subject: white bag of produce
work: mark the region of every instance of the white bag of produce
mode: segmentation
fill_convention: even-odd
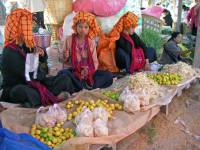
[[[67,115],[66,110],[61,108],[58,104],[54,104],[53,106],[49,107],[49,111],[51,115],[52,114],[55,118],[58,123],[63,122],[65,122],[67,118]]]
[[[86,107],[84,108],[83,109],[83,110],[80,114],[75,117],[75,122],[77,125],[82,124],[87,124],[92,125],[93,121],[93,113]]]
[[[48,109],[44,107],[40,107],[37,111],[36,113],[36,117],[35,124],[42,125],[40,126],[47,127],[51,127],[55,126],[56,122],[56,119]]]
[[[73,12],[71,13],[65,17],[63,25],[63,39],[61,40],[63,40],[67,37],[65,36],[69,36],[73,34],[74,32],[72,28],[73,23],[73,19],[76,14],[77,13]]]
[[[103,120],[103,121],[107,122],[108,120],[109,113],[103,108],[101,107],[97,107],[99,108],[95,108],[93,111],[93,116],[94,120],[99,119]]]
[[[94,133],[95,137],[108,136],[108,132],[107,121],[101,120],[102,119],[97,119],[94,123]]]
[[[93,137],[94,135],[93,128],[92,124],[88,124],[85,122],[79,122],[81,123],[77,125],[76,132],[78,136],[83,137]]]
[[[137,95],[140,101],[140,105],[142,106],[146,106],[149,105],[150,101],[150,94],[152,93],[149,93],[144,90],[141,90],[134,93],[137,93]]]
[[[130,91],[128,87],[127,86],[121,94],[119,98],[119,100],[124,102],[124,110],[128,112],[134,112],[140,110],[140,101],[137,95],[136,95]]]

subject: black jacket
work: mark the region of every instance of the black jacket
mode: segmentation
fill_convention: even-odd
[[[132,47],[130,42],[126,40],[123,36],[120,36],[119,40],[116,41],[116,49],[120,48],[124,50],[126,52],[131,56],[132,51]],[[131,37],[134,43],[136,48],[137,48],[141,47],[144,51],[145,58],[147,58],[146,55],[147,51],[148,51],[146,46],[140,38],[135,32],[132,36],[131,34]]]
[[[25,84],[25,59],[18,51],[12,50],[13,49],[9,47],[5,47],[3,50],[1,66],[1,70],[3,79],[3,82],[2,87],[4,91],[7,91],[6,93],[4,92],[1,98],[5,100],[8,95],[10,89],[19,84]],[[47,73],[48,73],[47,60],[47,56],[46,51],[44,56],[39,58],[40,63],[39,61],[38,73],[37,78],[39,81],[44,79],[45,78]],[[29,49],[27,47],[23,46],[22,47],[25,53],[28,53]]]

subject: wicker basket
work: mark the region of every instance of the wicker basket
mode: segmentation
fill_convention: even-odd
[[[38,46],[42,48],[46,48],[45,49],[50,46],[51,40],[51,35],[49,34],[42,34],[34,33],[34,41],[37,47]]]
[[[46,0],[47,6],[46,10],[45,11],[45,24],[54,24],[59,25],[63,23],[65,16],[72,12],[72,4],[73,0]]]
[[[162,28],[163,24],[162,20],[159,19],[155,17],[144,14],[142,14],[142,28],[145,29],[145,28],[152,29],[152,30],[160,32],[161,30],[161,26]]]

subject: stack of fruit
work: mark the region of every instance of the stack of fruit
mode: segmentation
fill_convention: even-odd
[[[158,84],[163,85],[175,85],[179,84],[182,80],[182,76],[180,74],[174,73],[157,73],[153,74],[148,74],[147,76],[157,82]]]
[[[104,94],[104,95],[112,99],[113,100],[118,100],[120,95],[119,93],[111,91],[106,91],[102,93]]]
[[[65,129],[62,127],[64,123],[62,122],[63,123],[58,123],[52,128],[47,127],[43,127],[39,125],[33,124],[30,133],[31,135],[43,143],[47,145],[52,148],[53,148],[58,145],[59,145],[63,142],[75,136],[75,133],[73,129],[69,128],[65,128]]]
[[[96,100],[98,101],[90,100],[86,101],[82,100],[76,100],[74,101],[70,101],[66,103],[66,108],[67,110],[71,110],[71,113],[68,114],[67,119],[69,121],[76,117],[81,111],[82,113],[83,108],[86,107],[91,110],[92,110],[97,107],[102,107],[106,109],[109,113],[109,118],[112,118],[113,111],[116,110],[122,110],[123,106],[119,103],[114,103],[116,104],[112,103],[113,104],[108,103],[108,100]],[[75,111],[72,111],[73,110]]]

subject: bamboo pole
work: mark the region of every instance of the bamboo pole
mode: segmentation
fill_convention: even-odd
[[[176,30],[178,33],[180,30],[181,19],[182,13],[182,0],[179,0],[178,3],[178,13],[177,17]]]
[[[199,10],[198,21],[199,19],[198,23],[198,27],[196,39],[195,53],[194,56],[194,65],[193,63],[194,67],[200,68],[200,12]]]

